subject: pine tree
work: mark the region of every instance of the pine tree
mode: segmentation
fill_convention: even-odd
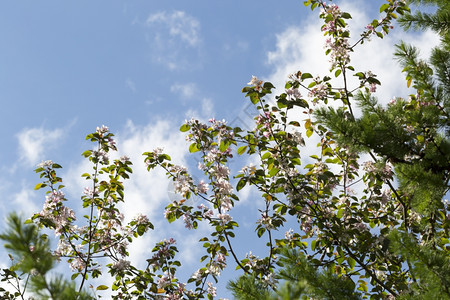
[[[55,275],[50,272],[54,267],[56,262],[50,249],[50,242],[46,235],[40,232],[38,228],[35,224],[24,224],[24,221],[14,213],[8,216],[7,223],[7,229],[0,237],[5,243],[5,248],[11,252],[10,256],[12,263],[12,267],[2,270],[2,281],[8,282],[13,286],[16,291],[12,292],[2,288],[0,290],[0,299],[25,299],[26,296],[32,295],[38,299],[51,299],[55,300],[78,299],[93,299],[87,292],[83,291],[79,293],[76,291],[74,282],[69,282],[60,275]]]

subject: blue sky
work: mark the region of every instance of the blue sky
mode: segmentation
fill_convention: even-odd
[[[240,92],[253,75],[272,81],[281,91],[288,74],[298,70],[324,75],[330,65],[323,55],[323,38],[316,12],[312,13],[299,1],[184,1],[5,1],[0,3],[0,101],[1,105],[0,132],[2,147],[0,153],[1,207],[2,217],[12,209],[29,215],[40,210],[44,201],[43,193],[32,191],[39,178],[32,171],[39,161],[50,159],[63,165],[62,175],[67,187],[66,193],[76,208],[85,183],[79,176],[90,168],[79,155],[90,146],[83,138],[104,123],[117,135],[120,154],[129,154],[135,166],[135,175],[127,185],[129,203],[123,208],[129,218],[138,212],[148,213],[157,230],[149,237],[139,242],[133,255],[136,260],[145,258],[152,243],[171,236],[181,239],[178,245],[189,272],[194,272],[198,258],[195,254],[196,242],[207,230],[185,232],[182,222],[168,226],[162,218],[163,208],[168,202],[170,187],[161,172],[149,174],[144,170],[141,153],[161,145],[180,164],[195,166],[195,160],[188,154],[184,136],[177,131],[184,120],[192,117],[226,119],[233,125],[250,126],[254,111]],[[398,66],[392,59],[393,43],[401,38],[421,46],[437,44],[437,38],[429,33],[411,35],[398,30],[383,41],[375,39],[361,48],[352,59],[354,67],[375,72],[383,84],[376,93],[384,104],[394,96],[406,95],[407,91]],[[257,213],[257,196],[245,190],[242,204],[238,205],[235,215],[243,224],[240,254],[244,255],[251,248],[242,241],[253,235]],[[352,28],[362,28],[377,16],[377,8],[383,1],[355,1],[337,1],[353,15]],[[230,296],[223,290],[230,271],[219,285],[219,296]],[[182,239],[188,233],[192,238]],[[428,50],[423,48],[425,58]]]

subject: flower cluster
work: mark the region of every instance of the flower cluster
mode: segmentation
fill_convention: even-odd
[[[322,31],[324,31],[325,35],[329,35],[331,37],[326,39],[325,45],[326,53],[330,54],[331,70],[338,66],[346,66],[350,61],[350,57],[349,53],[351,49],[348,41],[349,35],[349,31],[345,22],[344,19],[351,17],[348,15],[343,13],[336,4],[327,4],[323,2],[321,4],[321,18],[325,19],[325,23],[322,27]]]

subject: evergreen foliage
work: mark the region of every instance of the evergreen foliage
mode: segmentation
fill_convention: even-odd
[[[38,299],[50,299],[57,300],[78,299],[82,300],[93,299],[88,293],[83,291],[79,293],[76,291],[75,282],[70,282],[61,276],[50,275],[50,271],[54,268],[56,261],[50,249],[50,242],[46,235],[41,233],[36,225],[28,223],[24,225],[24,220],[12,212],[8,217],[6,230],[0,237],[5,243],[5,248],[12,253],[11,257],[12,265],[9,269],[2,269],[3,277],[2,281],[10,282],[16,290],[14,293],[1,288],[0,293],[0,299],[27,299],[31,294]],[[25,280],[24,286],[19,285],[21,280]]]

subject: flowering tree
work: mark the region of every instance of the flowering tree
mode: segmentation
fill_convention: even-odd
[[[90,184],[81,198],[87,213],[84,217],[86,225],[80,226],[73,210],[66,206],[61,180],[56,173],[59,165],[49,161],[41,164],[36,170],[43,180],[35,189],[48,188],[44,209],[23,226],[14,218],[10,219],[12,231],[1,236],[13,251],[17,262],[12,268],[3,270],[3,278],[17,287],[16,297],[23,297],[29,277],[35,292],[55,299],[67,293],[78,299],[93,297],[103,289],[112,289],[114,299],[191,299],[216,297],[214,282],[231,259],[245,275],[229,285],[236,297],[244,299],[265,299],[277,294],[286,298],[311,297],[338,299],[412,297],[450,297],[449,227],[448,204],[442,200],[449,188],[450,151],[448,114],[449,110],[448,29],[442,29],[443,46],[434,50],[431,66],[417,58],[415,48],[401,43],[396,53],[406,72],[407,84],[417,92],[405,98],[396,98],[386,107],[379,105],[372,94],[380,83],[373,72],[355,70],[351,65],[351,53],[372,36],[382,37],[388,33],[397,14],[406,16],[403,22],[415,23],[405,2],[390,0],[381,6],[382,17],[368,24],[356,42],[351,43],[346,21],[352,16],[326,1],[310,0],[304,3],[312,9],[320,8],[320,17],[325,22],[321,29],[327,37],[326,48],[331,64],[329,76],[319,77],[300,71],[290,76],[283,93],[270,100],[273,85],[253,77],[243,91],[259,111],[253,130],[245,131],[214,119],[205,124],[197,120],[187,121],[181,128],[190,142],[189,151],[200,157],[199,167],[205,180],[195,184],[191,173],[184,167],[177,165],[160,148],[143,154],[149,170],[162,167],[173,181],[175,190],[182,198],[166,206],[165,217],[170,223],[182,218],[188,229],[196,229],[201,221],[212,227],[212,233],[200,239],[205,251],[199,260],[204,263],[185,284],[177,279],[176,272],[181,264],[176,258],[177,249],[172,238],[157,243],[144,268],[138,269],[128,259],[127,245],[154,227],[146,217],[139,215],[126,225],[117,203],[124,201],[124,181],[130,177],[132,164],[126,156],[112,162],[107,154],[117,149],[112,134],[104,126],[86,137],[98,148],[82,153],[93,165],[93,171],[82,175]],[[267,254],[261,258],[249,253],[244,257],[238,257],[233,242],[238,221],[232,214],[240,190],[247,186],[260,192],[260,217],[255,228],[258,237],[267,241]],[[68,261],[73,271],[72,280],[78,277],[78,287],[63,281],[51,281],[46,275],[54,263],[53,259],[40,268],[40,261],[23,259],[35,256],[37,252]],[[85,290],[87,280],[103,275],[102,264],[115,279],[113,286],[98,285],[90,295]],[[235,154],[259,162],[245,167],[237,174],[232,174],[227,164]],[[38,232],[37,227],[53,229],[59,237],[57,250],[50,251],[46,237]],[[304,146],[314,137],[318,142],[315,153],[304,153]],[[185,201],[194,195],[202,201],[195,207]],[[287,230],[286,224],[294,220],[299,228]],[[448,8],[441,4],[437,13],[448,15]],[[362,117],[355,117],[355,103],[361,108]],[[358,78],[357,86],[350,86],[350,75]],[[300,132],[300,128],[306,129],[306,138]],[[25,231],[33,233],[29,235],[17,234]]]

